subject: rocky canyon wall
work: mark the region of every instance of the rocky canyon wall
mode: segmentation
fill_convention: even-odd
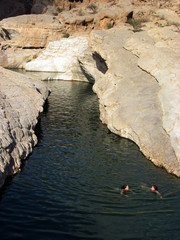
[[[180,87],[179,83],[180,75],[179,68],[180,64],[179,53],[179,45],[180,39],[175,27],[160,29],[151,29],[147,31],[134,33],[125,29],[119,29],[107,31],[99,31],[91,33],[90,42],[92,49],[102,57],[107,64],[108,70],[103,74],[102,72],[95,77],[94,91],[98,94],[100,105],[100,117],[103,123],[107,124],[108,128],[113,132],[119,135],[133,140],[140,148],[144,155],[156,165],[164,168],[170,173],[180,176],[180,94]],[[84,59],[80,59],[87,72],[89,63]]]
[[[0,187],[4,184],[5,180],[8,176],[11,176],[19,171],[23,159],[24,159],[32,152],[32,148],[37,144],[37,138],[35,134],[35,127],[38,121],[39,113],[43,111],[43,106],[49,94],[49,90],[47,88],[44,83],[14,72],[4,69],[0,66]]]
[[[50,72],[54,73],[53,79],[76,80],[94,83],[93,89],[97,94],[99,99],[100,115],[101,120],[113,132],[123,137],[129,138],[137,144],[146,157],[156,165],[165,168],[168,172],[180,177],[180,87],[179,83],[180,75],[180,64],[179,60],[180,44],[179,31],[180,21],[177,1],[122,1],[40,1],[36,0],[34,4],[34,13],[42,8],[44,14],[33,14],[4,19],[0,23],[0,65],[7,68],[22,68],[28,71],[46,71],[46,78],[51,78]],[[1,116],[3,124],[1,128],[2,137],[5,136],[2,141],[2,156],[1,173],[2,180],[8,174],[16,172],[20,164],[20,159],[26,156],[25,152],[30,152],[36,141],[33,130],[37,116],[49,91],[38,85],[28,83],[21,89],[17,75],[1,69],[1,92],[2,99]],[[31,105],[31,98],[36,99],[39,105],[34,108],[30,109],[34,117],[29,114],[27,119],[34,124],[28,125],[19,111],[12,99],[17,99],[20,105],[26,91],[29,100],[25,100],[25,105]],[[97,7],[96,12],[86,6],[93,2]],[[10,86],[19,91],[19,94],[8,93]],[[21,129],[21,121],[26,125],[25,130]],[[11,126],[15,126],[15,130],[11,131]],[[8,166],[15,166],[12,171]],[[15,142],[16,136],[20,143]],[[16,148],[16,143],[19,150],[12,150]],[[26,132],[29,140],[26,141]],[[70,11],[65,9],[70,6]],[[137,20],[143,20],[140,24]],[[157,2],[161,3],[156,7]],[[17,121],[13,119],[23,119]]]
[[[179,44],[180,40],[178,31],[176,26],[169,26],[162,28],[152,27],[150,23],[145,26],[142,31],[135,31],[131,28],[125,25],[120,27],[102,31],[92,31],[89,37],[77,37],[50,43],[46,50],[41,53],[38,58],[26,64],[25,68],[29,71],[56,71],[58,79],[94,81],[93,89],[97,94],[99,98],[100,108],[100,117],[103,123],[113,132],[123,137],[129,138],[137,144],[146,157],[152,161],[157,166],[164,167],[167,171],[180,177],[180,87],[179,82],[180,76],[179,68],[180,64],[179,59]],[[80,70],[87,78],[87,80],[80,74]]]

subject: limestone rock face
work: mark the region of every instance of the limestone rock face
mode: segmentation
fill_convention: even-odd
[[[2,20],[0,23],[1,28],[0,29],[0,66],[8,68],[24,68],[26,62],[30,61],[36,57],[49,42],[49,41],[53,41],[61,39],[63,35],[62,34],[63,27],[57,18],[53,16],[47,15],[24,15],[22,16],[14,17]]]
[[[164,33],[162,38],[160,37],[154,46],[150,45],[145,48],[143,47],[144,43],[135,37],[129,40],[126,45],[126,49],[128,49],[135,54],[138,54],[138,66],[147,72],[148,72],[157,80],[160,87],[160,90],[158,94],[160,101],[163,114],[162,121],[164,129],[170,137],[171,144],[175,152],[177,159],[180,159],[180,86],[179,82],[180,78],[180,60],[179,56],[180,44],[180,37],[178,33],[172,27],[165,30],[160,29],[159,36],[161,36],[163,30]],[[150,30],[149,33],[152,37],[158,34],[158,30],[154,28],[154,31]],[[165,44],[167,40],[168,38],[168,44]]]
[[[163,18],[169,22],[167,23],[174,24],[180,25],[180,18],[177,13],[171,10],[167,9],[158,9],[156,12],[156,13],[159,17]]]
[[[94,91],[98,94],[100,105],[100,117],[103,123],[107,124],[108,128],[113,132],[119,135],[133,140],[140,148],[140,149],[155,165],[164,167],[167,171],[180,177],[180,156],[179,152],[180,140],[180,102],[179,67],[177,45],[179,41],[177,32],[173,26],[171,29],[163,28],[163,34],[161,28],[152,29],[148,31],[133,32],[124,27],[121,29],[113,29],[106,31],[93,31],[90,36],[90,44],[94,52],[100,56],[107,66],[107,71],[104,72],[99,69],[99,73],[94,71],[92,61],[84,59],[81,59],[82,67],[95,78]],[[170,42],[176,43],[173,48],[169,47],[173,44]],[[166,40],[160,36],[166,36]],[[171,41],[170,40],[167,36],[171,36]],[[159,36],[157,41],[157,35]]]
[[[37,15],[34,14],[30,15],[26,15],[20,16],[4,19],[0,22],[1,29],[5,29],[9,39],[8,41],[1,42],[1,48],[5,50],[9,47],[14,48],[21,48],[25,49],[30,48],[30,49],[35,48],[35,49],[39,48],[43,48],[50,42],[48,41],[52,41],[63,38],[62,37],[62,31],[63,27],[59,21],[56,17],[48,15]]]
[[[20,68],[25,68],[25,66],[26,62],[30,61],[34,58],[39,54],[40,50],[36,49],[23,49],[17,48],[11,49],[13,48],[9,48],[5,50],[0,50],[0,66],[4,67],[5,68],[12,68],[18,69],[16,68],[22,69]]]
[[[0,67],[0,188],[4,183],[6,177],[18,172],[21,164],[21,160],[26,158],[32,151],[32,149],[37,143],[37,138],[34,132],[35,125],[37,124],[39,113],[43,111],[43,106],[45,101],[49,94],[49,91],[45,85],[41,82],[17,73],[6,70]]]
[[[63,39],[59,41],[51,42],[49,44],[45,50],[34,60],[29,62],[25,65],[25,69],[28,71],[35,71],[52,72],[56,72],[57,74],[53,76],[53,79],[73,80],[84,81],[88,81],[87,79],[82,72],[78,61],[78,57],[83,55],[85,51],[87,51],[89,47],[88,45],[88,41],[86,37],[75,37],[73,38]]]

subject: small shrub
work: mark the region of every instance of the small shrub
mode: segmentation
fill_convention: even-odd
[[[65,32],[62,33],[64,38],[67,38],[71,35],[69,33]]]
[[[165,26],[161,23],[158,23],[158,27],[163,27]]]
[[[135,30],[137,30],[141,28],[142,27],[143,27],[142,23],[149,21],[146,19],[139,19],[129,18],[127,21],[128,24],[132,25]]]
[[[78,13],[79,16],[84,16],[84,12],[81,10],[79,10]]]
[[[107,23],[107,29],[109,29],[113,28],[113,23]]]
[[[65,10],[62,8],[57,8],[58,13],[60,13]]]
[[[97,13],[97,6],[95,4],[91,4],[86,7],[91,10],[93,14]]]

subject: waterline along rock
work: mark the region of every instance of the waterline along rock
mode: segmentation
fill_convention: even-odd
[[[168,172],[180,177],[180,91],[179,78],[180,80],[179,69],[180,65],[178,56],[180,39],[175,26],[162,28],[156,28],[145,31],[134,32],[124,28],[113,29],[106,31],[95,31],[91,32],[89,41],[92,48],[92,56],[91,60],[84,58],[80,59],[82,67],[94,77],[95,81],[93,88],[99,97],[100,109],[100,117],[103,123],[107,124],[107,127],[113,132],[123,137],[133,140],[139,147],[146,157],[152,161],[155,165],[165,168]],[[102,58],[98,63],[96,58],[96,70],[93,70],[93,53]],[[107,68],[104,73],[99,66],[106,64]]]
[[[6,178],[18,172],[20,168],[21,164],[21,160],[26,158],[32,151],[32,149],[37,143],[37,138],[35,134],[34,129],[38,121],[39,113],[43,111],[43,106],[49,94],[49,90],[43,82],[25,76],[21,74],[10,71],[0,67],[0,187],[3,185]]]
[[[87,37],[75,37],[67,39],[62,39],[59,41],[50,42],[45,50],[35,59],[27,63],[26,63],[25,67],[26,71],[52,72],[57,74],[54,74],[53,79],[68,80],[84,81],[88,81],[87,79],[82,72],[78,61],[78,57],[83,55],[88,49],[89,47]]]
[[[104,30],[91,31],[90,35],[77,36],[66,38],[56,41],[48,42],[48,45],[43,45],[43,51],[39,50],[33,57],[29,59],[28,54],[22,64],[22,58],[18,61],[18,66],[24,67],[27,71],[46,71],[46,78],[54,79],[73,80],[90,82],[94,82],[93,89],[97,94],[99,99],[100,119],[112,132],[135,142],[146,157],[152,161],[155,165],[165,168],[168,172],[180,177],[180,87],[179,83],[180,75],[179,69],[180,69],[179,55],[180,49],[180,39],[177,25],[164,25],[162,18],[158,24],[150,22],[138,29],[128,24],[120,24],[112,28]],[[8,64],[12,61],[5,61],[9,54],[6,48],[6,41],[4,41],[2,51],[2,64]],[[5,149],[12,146],[11,138],[5,137],[3,144]],[[28,125],[29,118],[32,122],[31,115],[27,118],[22,118],[23,124]],[[24,133],[20,133],[15,134],[22,137]],[[47,76],[50,71],[53,75]],[[10,162],[7,156],[6,162]],[[5,118],[2,111],[2,118]],[[3,126],[6,126],[5,121]]]
[[[26,70],[31,71],[48,71],[57,72],[57,79],[88,81],[94,82],[93,90],[97,93],[99,99],[100,115],[102,122],[106,124],[109,129],[116,134],[130,139],[136,143],[147,158],[151,160],[155,165],[165,168],[168,172],[180,177],[180,101],[179,68],[179,43],[180,41],[176,26],[168,26],[163,28],[155,27],[145,27],[143,31],[132,31],[132,27],[124,26],[107,30],[92,31],[89,37],[74,37],[49,43],[48,47],[34,60],[26,64]]]

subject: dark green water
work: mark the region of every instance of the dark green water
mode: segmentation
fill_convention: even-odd
[[[130,141],[108,132],[106,126],[102,125],[99,119],[98,102],[96,95],[91,90],[92,86],[85,83],[77,83],[58,81],[48,82],[52,91],[48,105],[48,109],[42,114],[39,132],[39,143],[28,160],[24,163],[21,173],[15,176],[10,183],[2,193],[0,204],[0,239],[30,239],[39,240],[56,239],[60,240],[79,239],[105,239],[109,240],[124,239],[180,239],[180,180],[174,176],[167,174],[165,170],[156,167],[141,154],[137,146]],[[148,190],[152,184],[157,184],[162,195],[162,199],[152,193]],[[131,190],[125,196],[119,195],[119,188],[124,184],[129,184]]]

